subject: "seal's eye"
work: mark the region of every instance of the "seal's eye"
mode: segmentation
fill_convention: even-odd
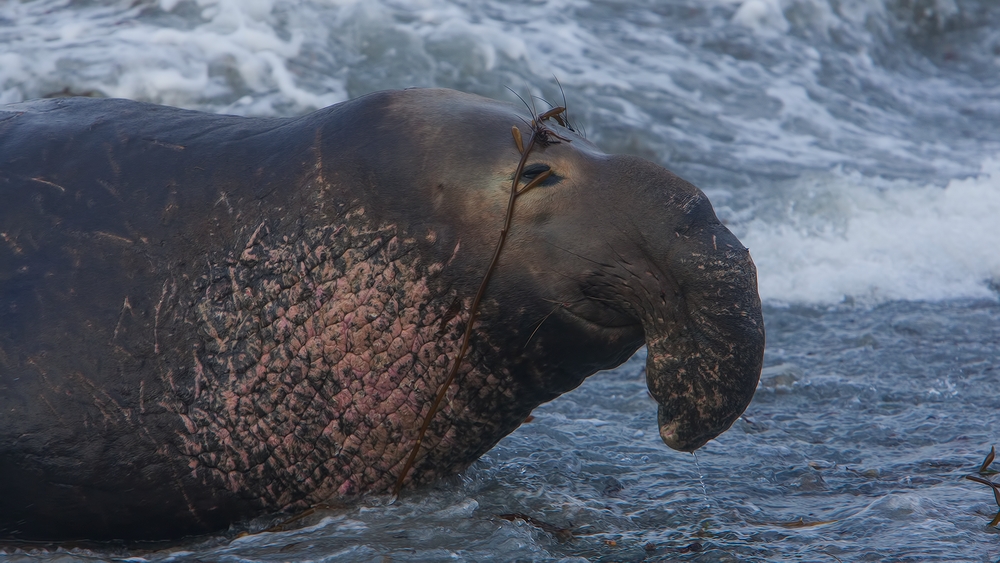
[[[522,177],[530,180],[541,174],[546,171],[550,170],[550,166],[545,164],[539,163],[534,163],[529,165],[525,166],[522,172]]]

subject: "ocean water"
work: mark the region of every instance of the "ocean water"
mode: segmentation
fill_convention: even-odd
[[[999,509],[988,487],[966,480],[1000,438],[1000,5],[990,0],[11,0],[0,3],[0,103],[69,94],[125,97],[209,111],[251,115],[297,115],[378,89],[439,85],[515,101],[508,88],[562,104],[561,83],[571,115],[600,148],[653,159],[703,188],[722,219],[748,245],[758,267],[768,338],[762,383],[744,418],[693,456],[663,447],[655,427],[655,405],[644,389],[643,352],[616,370],[596,375],[576,390],[536,410],[534,417],[461,475],[399,499],[371,498],[351,509],[318,511],[286,531],[259,532],[272,522],[245,523],[224,534],[132,550],[116,546],[23,546],[0,548],[1,561],[985,561],[1000,561],[1000,530],[986,526]]]

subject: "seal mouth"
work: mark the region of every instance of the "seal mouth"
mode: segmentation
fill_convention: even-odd
[[[644,329],[642,323],[622,313],[615,312],[614,314],[590,315],[574,310],[571,305],[564,304],[560,308],[561,313],[567,316],[572,320],[588,329],[612,333],[633,332],[637,332],[644,335]],[[602,307],[602,309],[607,309],[607,307]]]
[[[706,444],[715,434],[711,432],[699,433],[695,435],[687,435],[689,428],[681,428],[684,426],[680,418],[671,416],[663,405],[658,405],[658,425],[660,437],[664,444],[676,451],[693,452]]]
[[[679,424],[676,422],[670,422],[659,426],[659,433],[662,440],[666,445],[672,449],[680,451],[685,451],[677,435],[677,431]]]
[[[690,405],[686,405],[684,400],[666,407],[657,400],[658,412],[657,424],[662,442],[673,450],[685,452],[694,452],[729,427],[730,424],[717,424],[696,409],[692,413]],[[649,346],[643,326],[640,322],[631,322],[623,315],[608,316],[597,319],[590,315],[584,315],[565,306],[560,309],[567,318],[592,333],[600,333],[603,337],[617,339],[634,338],[638,345],[645,344]]]

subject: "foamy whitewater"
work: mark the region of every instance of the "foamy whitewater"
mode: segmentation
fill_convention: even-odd
[[[207,111],[259,116],[298,115],[379,89],[427,86],[447,87],[518,102],[508,88],[562,105],[561,83],[572,118],[600,148],[655,160],[704,189],[722,219],[750,249],[758,268],[768,334],[764,377],[745,418],[693,457],[668,450],[656,436],[654,404],[645,392],[642,352],[625,365],[536,410],[535,417],[459,477],[391,504],[377,497],[352,510],[321,512],[296,530],[234,538],[239,531],[259,532],[271,522],[245,523],[222,535],[148,549],[14,546],[0,552],[0,560],[287,561],[434,560],[998,561],[1000,533],[986,526],[998,509],[988,487],[965,480],[1000,437],[1000,6],[991,0],[16,0],[0,3],[0,103],[63,95],[123,97]],[[500,518],[515,512],[575,532],[571,541],[521,518]]]

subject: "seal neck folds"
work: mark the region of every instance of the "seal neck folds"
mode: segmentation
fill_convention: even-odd
[[[198,284],[207,298],[196,303],[197,320],[208,344],[195,356],[197,384],[193,395],[175,395],[170,407],[182,416],[187,430],[182,447],[192,470],[222,482],[232,491],[264,490],[268,496],[259,500],[273,509],[294,509],[334,497],[389,490],[414,444],[414,430],[429,413],[431,402],[460,345],[461,331],[470,315],[448,312],[456,296],[437,293],[434,275],[442,265],[422,263],[412,239],[401,238],[394,225],[369,225],[362,209],[345,218],[343,225],[303,230],[297,239],[275,240],[261,232],[233,263],[216,264]],[[450,389],[448,400],[426,433],[426,451],[413,470],[412,481],[427,482],[463,469],[523,420],[522,408],[514,406],[512,382],[504,373],[490,373],[480,352],[473,350],[459,368],[464,385]]]

